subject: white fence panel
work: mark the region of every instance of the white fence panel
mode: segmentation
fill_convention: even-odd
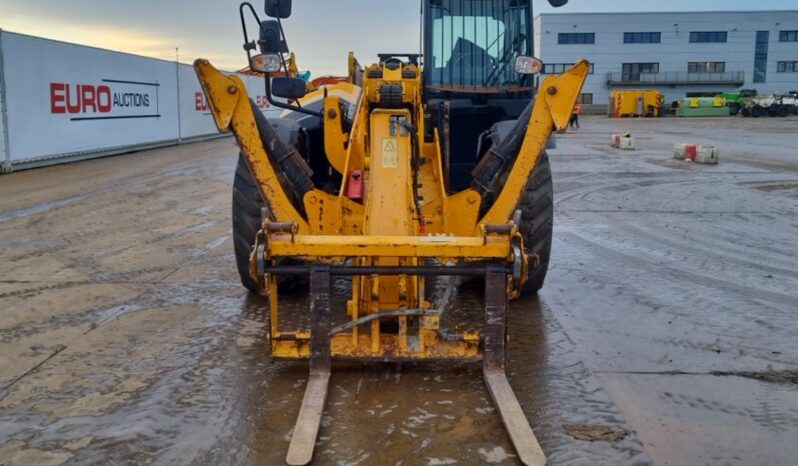
[[[87,158],[194,139],[218,134],[207,102],[193,68],[189,65],[0,31],[0,116],[5,116],[5,120],[0,120],[0,170],[7,170],[14,166],[32,166],[54,163],[64,159]],[[245,83],[249,96],[264,115],[270,118],[279,116],[283,111],[267,101],[263,77],[239,75]]]
[[[3,33],[3,51],[10,158],[12,163],[34,159],[178,139],[176,71],[174,63],[10,33]]]
[[[275,118],[279,117],[283,110],[270,104],[268,101],[265,90],[265,81],[263,77],[251,76],[242,76],[242,77],[247,88],[247,92],[252,100],[261,111],[267,118]],[[285,101],[285,99],[275,99],[279,101]]]
[[[7,127],[5,101],[4,69],[3,58],[3,32],[0,30],[0,173],[11,170],[8,150]]]
[[[193,67],[189,65],[181,64],[178,69],[179,75],[180,105],[180,137],[184,139],[213,134],[218,133],[207,101]]]
[[[180,79],[180,104],[181,138],[189,138],[217,133],[217,130],[211,114],[211,110],[194,71],[190,65],[180,65],[179,73]],[[263,77],[258,77],[241,74],[235,74],[241,78],[247,89],[247,93],[254,103],[267,118],[278,117],[283,110],[271,105],[266,97],[264,81]]]

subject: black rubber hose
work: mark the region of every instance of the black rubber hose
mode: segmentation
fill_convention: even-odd
[[[315,187],[312,180],[313,171],[295,147],[286,145],[278,136],[276,132],[267,119],[257,107],[253,101],[251,103],[258,129],[271,163],[277,173],[282,188],[288,195],[295,208],[302,214],[306,215],[304,207],[304,195]]]
[[[483,201],[481,208],[481,214],[485,213],[493,204],[509,174],[520,151],[528,126],[534,104],[532,100],[518,119],[514,127],[503,140],[493,144],[477,165],[472,172],[473,179],[471,187],[481,194]]]

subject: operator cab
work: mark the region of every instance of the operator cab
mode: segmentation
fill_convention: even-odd
[[[424,4],[424,53],[425,57],[424,82],[428,99],[439,98],[467,97],[478,101],[480,96],[498,95],[531,98],[534,85],[531,75],[515,73],[514,65],[516,57],[532,55],[532,12],[529,0],[427,0]]]
[[[500,133],[506,133],[532,100],[535,84],[533,75],[516,73],[515,66],[516,57],[533,55],[533,21],[531,0],[425,0],[423,14],[423,48],[425,57],[423,75],[426,101],[433,120],[442,136],[443,150],[449,165],[449,191],[457,191],[467,188],[472,180],[472,172],[484,153],[496,140]],[[501,128],[493,128],[497,123],[507,121]]]
[[[421,65],[424,91],[423,98],[427,132],[425,139],[430,143],[436,129],[440,137],[449,192],[456,192],[469,187],[480,176],[474,171],[489,149],[526,128],[517,121],[531,105],[536,87],[535,74],[541,70],[543,63],[531,57],[534,49],[532,0],[422,0],[422,54],[379,54],[380,63]],[[291,0],[266,0],[266,14],[273,19],[260,22],[260,40],[250,41],[245,30],[245,49],[252,69],[267,73],[266,93],[271,105],[296,111],[292,119],[300,121],[310,146],[323,151],[323,132],[320,109],[288,103],[273,98],[282,97],[293,103],[305,95],[305,83],[301,79],[289,77],[288,68],[283,57],[288,51],[281,20],[291,15]],[[306,160],[317,174],[326,162],[322,154],[306,155]],[[548,0],[554,8],[566,4],[568,0]],[[241,5],[242,21],[244,9],[249,8],[257,16],[249,2]],[[283,68],[287,77],[273,77]],[[252,53],[258,47],[261,54],[253,57]]]

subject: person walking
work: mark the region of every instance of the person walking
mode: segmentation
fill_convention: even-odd
[[[579,115],[581,112],[581,105],[580,103],[576,103],[572,111],[572,112],[569,123],[570,123],[570,128],[574,128],[575,126],[578,130],[580,128],[579,121]]]

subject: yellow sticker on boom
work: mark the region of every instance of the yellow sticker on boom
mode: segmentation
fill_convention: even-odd
[[[397,138],[383,138],[382,143],[382,164],[384,168],[398,168],[398,142]]]

